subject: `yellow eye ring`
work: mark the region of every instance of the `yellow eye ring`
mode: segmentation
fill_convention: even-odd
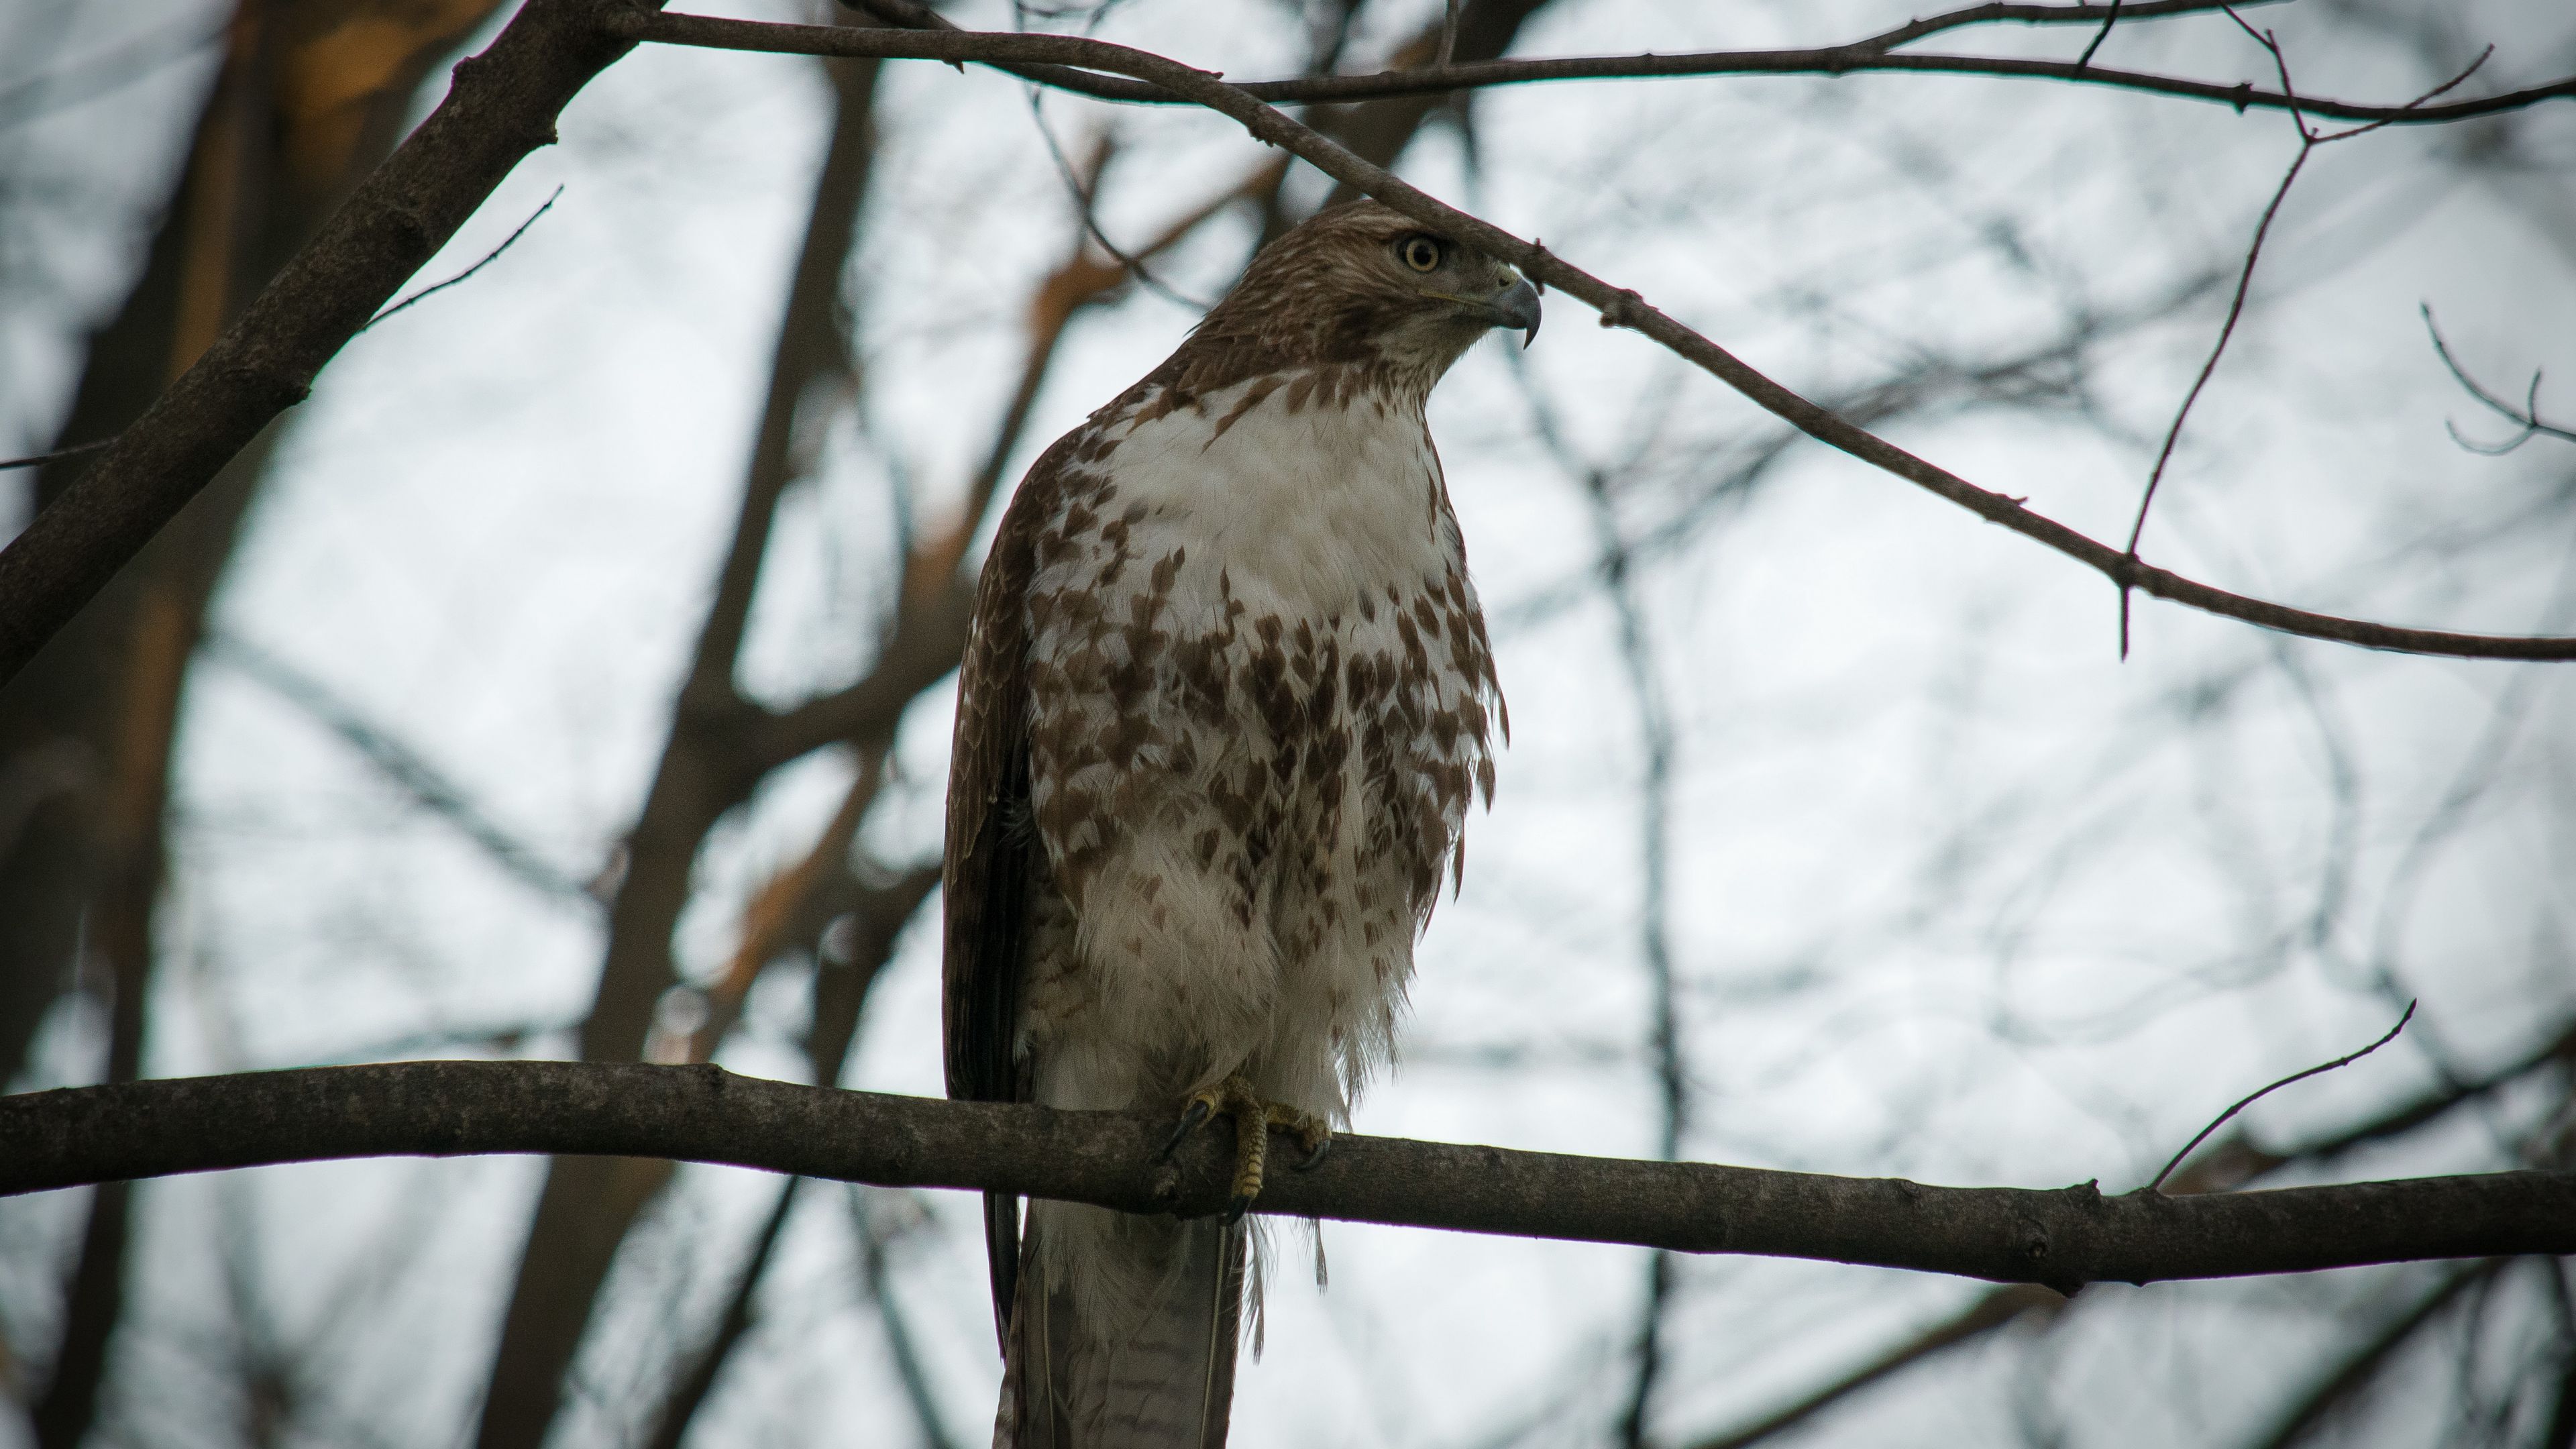
[[[1406,238],[1397,244],[1399,257],[1410,269],[1422,273],[1432,272],[1440,266],[1443,258],[1443,248],[1436,239],[1418,234]]]

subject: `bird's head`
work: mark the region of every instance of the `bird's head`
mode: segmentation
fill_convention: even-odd
[[[1264,339],[1285,364],[1378,364],[1425,391],[1477,338],[1496,326],[1523,332],[1525,345],[1539,330],[1540,294],[1514,268],[1374,201],[1364,200],[1325,210],[1277,239],[1255,256],[1236,290],[1200,324],[1200,337],[1222,343]]]

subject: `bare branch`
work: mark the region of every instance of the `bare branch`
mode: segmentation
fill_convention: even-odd
[[[553,139],[553,119],[581,86],[631,48],[596,23],[608,0],[530,0],[485,52],[458,64],[453,85],[437,109],[353,194],[246,309],[116,441],[96,468],[39,513],[0,553],[0,684],[12,677],[144,544],[280,413],[304,399],[317,372],[449,238],[523,157]]]
[[[1518,352],[1509,353],[1540,440],[1561,469],[1585,492],[1599,548],[1597,573],[1613,612],[1622,669],[1637,711],[1639,743],[1644,759],[1639,791],[1639,858],[1641,891],[1637,946],[1648,976],[1650,1007],[1649,1041],[1662,1112],[1660,1157],[1678,1158],[1689,1117],[1688,1076],[1684,1062],[1670,934],[1669,889],[1675,739],[1666,694],[1655,666],[1646,615],[1633,572],[1634,558],[1612,501],[1609,472],[1583,462]],[[1633,1378],[1617,1432],[1625,1449],[1641,1449],[1664,1358],[1664,1323],[1677,1278],[1671,1255],[1658,1253],[1650,1261],[1646,1295],[1640,1305]]]
[[[2240,319],[2266,241],[2277,215],[2313,151],[2321,145],[2357,138],[2389,123],[2381,120],[2326,134],[2310,126],[2298,103],[2286,56],[2273,31],[2256,31],[2232,6],[2220,5],[2226,16],[2265,50],[2273,62],[2284,95],[2292,98],[2289,115],[2301,145],[2263,212],[2246,253],[2229,309],[2210,353],[2174,415],[2143,490],[2124,555],[2134,565],[2149,512],[2189,414],[2224,355]],[[2408,107],[2415,108],[2463,84],[2493,54],[2491,46],[2450,79],[2417,97]],[[2124,582],[2119,591],[2118,655],[2125,660],[2130,648],[2131,594]]]
[[[743,909],[736,949],[726,969],[707,990],[708,1017],[686,1047],[688,1061],[709,1061],[739,1016],[754,980],[772,962],[800,945],[811,943],[830,921],[831,886],[849,880],[849,856],[863,819],[878,795],[886,773],[882,751],[863,750],[859,772],[809,852],[771,875],[753,894]],[[827,1080],[835,1064],[816,1063],[817,1080]]]
[[[49,452],[0,461],[0,472],[32,467],[39,467],[105,450],[113,445],[116,439],[112,437]]]
[[[1692,1449],[1743,1449],[1802,1424],[1833,1405],[1905,1369],[2027,1316],[2052,1321],[2068,1301],[2052,1290],[2037,1285],[2015,1284],[1996,1288],[1980,1296],[1963,1311],[1897,1343],[1835,1381],[1749,1425],[1696,1443]]]
[[[846,1188],[848,1209],[858,1248],[858,1264],[863,1288],[877,1312],[897,1378],[921,1436],[928,1449],[961,1449],[942,1418],[909,1318],[893,1289],[888,1258],[889,1234],[879,1226],[869,1207],[868,1194],[857,1184]]]
[[[1491,224],[1448,207],[1236,87],[1165,57],[1101,41],[1065,36],[922,33],[909,35],[617,11],[607,22],[617,34],[641,40],[743,50],[1007,62],[1074,63],[1138,77],[1235,120],[1257,139],[1285,149],[1425,225],[1439,226],[1600,311],[1604,325],[1637,330],[1692,362],[1808,435],[2094,568],[2116,583],[2200,610],[2293,634],[2400,652],[2504,659],[2576,659],[2576,638],[2479,635],[2394,626],[2322,614],[2239,595],[2149,565],[2028,508],[2023,501],[1971,483],[1833,415],[1652,306],[1633,290],[1618,288]]]
[[[2109,37],[2120,18],[2122,7],[2118,0],[2112,0],[2101,26],[2078,58],[2076,64],[2078,68],[2088,68],[2094,56]]]
[[[1245,89],[1165,58],[1096,40],[1059,36],[903,32],[756,23],[664,15],[603,0],[538,0],[522,9],[487,52],[461,63],[450,95],[223,334],[84,477],[0,551],[0,683],[13,676],[151,535],[277,414],[303,398],[320,367],[458,227],[526,152],[552,138],[552,119],[585,82],[639,40],[774,52],[1089,67],[1146,82],[1144,98],[1204,104],[1416,219],[1455,228],[1469,240],[1672,348],[1813,436],[2075,557],[2127,587],[2275,629],[2383,649],[2497,658],[2576,658],[2576,640],[2469,635],[2369,624],[2247,599],[2152,568],[1842,423],[1642,302],[1488,225],[1443,206],[1261,102],[1357,98],[1425,89],[1424,72],[1402,73],[1391,90],[1342,89],[1331,76]],[[2291,97],[2044,62],[1885,54],[1840,51],[1598,61],[1488,62],[1429,77],[1439,91],[1516,79],[1766,71],[1839,73],[1857,69],[1966,69],[2122,83],[2247,105],[2292,105]],[[2308,99],[2297,102],[2308,114],[2415,123],[2482,115],[2576,92],[2573,77],[2519,93],[2439,106],[2357,107]]]
[[[1228,1203],[1232,1148],[1222,1132],[1200,1132],[1169,1162],[1159,1156],[1170,1126],[1163,1114],[1064,1112],[1035,1106],[898,1097],[735,1076],[715,1067],[556,1062],[418,1062],[129,1083],[0,1097],[0,1195],[167,1174],[363,1156],[542,1153],[712,1162],[876,1185],[1003,1191],[1138,1212],[1213,1215]],[[1344,1135],[1315,1169],[1274,1178],[1257,1209],[1283,1215],[1718,1253],[1799,1257],[2048,1286],[2070,1295],[2089,1282],[2228,1277],[2435,1258],[2576,1254],[2576,1172],[2524,1171],[2184,1197],[2141,1192],[2106,1198],[2091,1182],[2057,1190],[1949,1187],[1704,1164],[1598,1158]]]
[[[2175,413],[2143,489],[2124,555],[2134,563],[2153,501],[2191,411],[2224,354],[2241,317],[2265,242],[2282,206],[2320,139],[2294,109],[2290,114],[2301,144],[2263,212],[2250,242],[2225,319],[2210,352]],[[2261,43],[2274,60],[2285,94],[2294,94],[2285,58],[2270,32],[2256,33],[2230,8],[2227,15]],[[2124,583],[2119,592],[2119,656],[2126,660],[2130,645],[2130,591]]]
[[[658,1412],[647,1443],[648,1449],[680,1449],[692,1421],[708,1399],[726,1361],[755,1324],[754,1306],[760,1284],[774,1256],[783,1229],[793,1209],[801,1179],[790,1176],[780,1187],[778,1195],[737,1275],[714,1334],[688,1359],[686,1373],[678,1374]]]
[[[2484,455],[2499,456],[2513,451],[2535,436],[2545,436],[2576,443],[2576,430],[2542,421],[2537,410],[2542,373],[2535,368],[2522,405],[2518,408],[2493,394],[2468,375],[2452,354],[2427,303],[2419,306],[2438,357],[2461,387],[2479,402],[2516,425],[2521,431],[2501,444],[2478,444],[2466,439],[2454,425],[2445,424],[2451,436],[2461,447]]]
[[[322,682],[249,641],[228,633],[212,632],[200,643],[201,656],[222,664],[296,708],[351,747],[411,799],[455,828],[512,876],[546,894],[595,906],[601,902],[590,884],[565,873],[492,820],[454,782],[416,750],[368,718]]]
[[[457,275],[422,289],[384,309],[360,327],[358,332],[364,332],[436,293],[463,283],[496,260],[522,237],[556,203],[565,188],[559,184],[545,201],[487,254]]]
[[[2256,1101],[2272,1092],[2306,1079],[2340,1068],[2369,1055],[2396,1039],[2416,1012],[2418,1002],[2410,1001],[2397,1023],[2373,1043],[2336,1059],[2313,1066],[2280,1079],[2239,1100],[2216,1117],[2170,1159],[2145,1190],[2156,1192],[2190,1152],[2228,1121]]]
[[[1044,89],[1033,87],[1028,94],[1032,119],[1061,178],[1076,203],[1083,234],[1145,288],[1175,304],[1196,311],[1206,311],[1214,304],[1187,296],[1157,278],[1139,256],[1119,247],[1098,223],[1096,203],[1098,185],[1116,148],[1111,136],[1103,132],[1087,165],[1078,172],[1066,155],[1043,111]],[[1075,256],[1080,261],[1081,243],[1077,240]]]
[[[1895,46],[1962,25],[2006,20],[2029,24],[2107,21],[2112,5],[1988,5],[1905,26],[1857,42],[1821,48],[1496,60],[1403,68],[1366,75],[1326,75],[1243,82],[1234,87],[1248,97],[1274,104],[1334,103],[1446,93],[1533,82],[1764,74],[1837,76],[1861,72],[1909,72],[2059,80],[2222,103],[2236,110],[2301,108],[2312,115],[2340,120],[2413,124],[2454,122],[2576,96],[2576,75],[2521,90],[2440,106],[2377,104],[2295,97],[2242,82],[2233,85],[2093,67],[2087,59],[2070,62],[2012,57],[1892,53]],[[917,53],[895,43],[870,55],[989,64],[1032,81],[1106,100],[1143,104],[1187,103],[1191,97],[1151,79],[1119,80],[1135,71],[1070,54],[970,47]],[[964,31],[915,0],[862,0],[870,14],[913,30],[984,40],[1059,39]],[[2135,4],[2119,7],[2124,18],[2214,11],[2224,6],[2196,1],[2169,8]]]
[[[2446,1275],[2433,1289],[2385,1325],[2295,1404],[2261,1442],[2262,1449],[2287,1449],[2304,1438],[2324,1417],[2366,1386],[2393,1354],[2464,1292],[2492,1279],[2504,1265],[2501,1259],[2465,1265]]]
[[[952,578],[935,596],[906,608],[892,637],[864,677],[842,690],[815,698],[782,712],[765,712],[745,731],[744,770],[761,773],[815,750],[842,741],[890,737],[905,710],[920,693],[955,668],[963,647],[971,601],[964,585]]]

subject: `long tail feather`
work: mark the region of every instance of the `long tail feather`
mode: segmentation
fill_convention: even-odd
[[[1226,1440],[1244,1294],[1246,1241],[1242,1230],[1213,1220],[1179,1221],[1130,1216],[1071,1204],[1031,1204],[1005,1351],[1005,1374],[994,1439],[995,1449],[1221,1449]]]

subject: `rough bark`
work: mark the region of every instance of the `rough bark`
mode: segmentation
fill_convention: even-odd
[[[716,1068],[537,1062],[421,1062],[142,1082],[0,1097],[0,1194],[127,1178],[342,1157],[540,1152],[703,1161],[883,1186],[1002,1191],[1148,1213],[1213,1214],[1226,1205],[1233,1149],[1228,1131],[1198,1134],[1167,1164],[1168,1117],[890,1096],[739,1077]],[[2091,1182],[2061,1189],[1967,1188],[1703,1164],[1599,1158],[1345,1135],[1313,1170],[1276,1174],[1256,1206],[1260,1212],[1492,1234],[1630,1244],[1684,1252],[1789,1256],[2046,1286],[2070,1295],[2087,1284],[2259,1275],[2418,1259],[2576,1254],[2576,1173],[2525,1171],[2175,1197],[2144,1191],[2105,1196]]]

